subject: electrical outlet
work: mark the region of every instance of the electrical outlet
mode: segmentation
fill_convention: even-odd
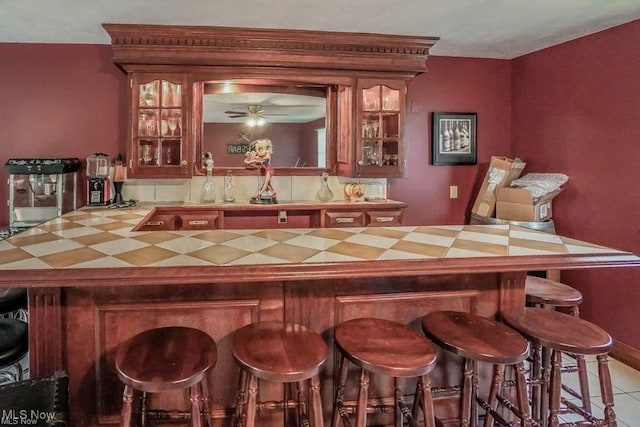
[[[285,211],[279,211],[278,218],[278,223],[283,224],[287,223],[287,212]]]
[[[450,199],[454,199],[458,198],[458,187],[456,186],[450,186]]]

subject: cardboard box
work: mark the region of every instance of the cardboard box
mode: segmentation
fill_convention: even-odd
[[[492,217],[495,211],[496,205],[496,196],[495,192],[496,188],[505,187],[509,185],[511,181],[519,177],[525,167],[526,163],[505,157],[494,156],[491,160],[490,165],[472,209],[472,213],[485,217]]]
[[[545,195],[534,201],[530,190],[525,188],[517,188],[503,187],[496,190],[497,201],[496,214],[496,218],[517,221],[543,221],[552,218],[552,200],[561,190],[561,189]]]

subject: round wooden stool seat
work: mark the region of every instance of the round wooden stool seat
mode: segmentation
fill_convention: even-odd
[[[569,307],[579,305],[582,301],[582,294],[575,288],[559,282],[534,276],[526,276],[525,289],[527,302],[534,304],[547,305],[561,307]]]
[[[400,323],[381,319],[369,318],[361,318],[345,322],[337,326],[335,330],[335,337],[338,347],[348,360],[356,365],[369,371],[392,377],[416,377],[429,373],[436,365],[436,354],[431,342],[414,330]]]
[[[217,359],[217,350],[216,345],[209,335],[197,329],[182,327],[166,327],[145,331],[135,336],[119,349],[116,358],[116,368],[119,379],[137,390],[152,393],[180,389],[186,389],[202,381],[206,376],[209,370],[215,366]]]
[[[607,358],[607,354],[613,344],[611,336],[605,331],[592,323],[568,314],[537,307],[527,307],[523,309],[509,309],[502,312],[503,321],[518,331],[535,345],[543,348],[542,370],[546,373],[537,376],[542,382],[540,418],[551,427],[558,426],[561,401],[561,391],[564,387],[561,382],[562,362],[562,352],[580,356],[596,354],[598,362],[598,374],[602,400],[604,407],[604,425],[615,425],[615,414],[613,408],[613,393]],[[591,404],[586,404],[588,397],[587,390],[582,390],[583,408],[578,407],[565,399],[566,406],[572,411],[591,421],[595,418],[591,412]],[[544,352],[552,354],[546,356]]]
[[[327,358],[328,348],[321,335],[301,325],[277,321],[266,321],[247,325],[234,333],[232,343],[232,353],[242,369],[237,399],[235,418],[237,423],[246,427],[254,427],[258,409],[283,409],[284,424],[288,425],[289,408],[297,408],[298,425],[312,425],[316,427],[323,427],[323,419],[319,374]],[[283,402],[258,402],[259,379],[270,382],[286,384]],[[294,388],[292,383],[296,383],[298,392],[290,394],[296,397],[289,399],[287,390]],[[305,410],[310,407],[310,414]],[[306,402],[308,394],[310,403]]]
[[[131,423],[133,390],[143,392],[140,413],[143,420],[147,417],[146,393],[156,393],[174,390],[189,390],[191,405],[190,413],[192,425],[201,426],[201,417],[204,415],[206,424],[210,425],[208,402],[207,379],[209,371],[214,367],[217,361],[217,347],[215,341],[207,334],[197,329],[173,326],[147,330],[133,337],[118,349],[115,360],[115,365],[118,378],[126,385],[123,397],[122,424],[127,426]],[[204,414],[202,412],[201,403],[204,403]]]
[[[514,364],[524,361],[528,354],[528,343],[522,336],[512,329],[498,322],[482,317],[463,312],[451,311],[437,311],[425,315],[422,320],[423,332],[436,343],[449,351],[468,359],[496,364]]]
[[[588,355],[594,355],[607,353],[613,344],[612,338],[606,331],[587,321],[567,314],[540,308],[528,307],[524,309],[513,309],[502,311],[503,321],[508,325],[517,330],[528,339],[544,346],[559,350],[563,352]]]
[[[327,345],[320,335],[307,329],[303,326],[295,324],[274,321],[256,323],[245,326],[234,333],[232,347],[234,356],[243,369],[252,375],[268,381],[279,382],[294,382],[304,380],[319,374],[327,356]]]
[[[463,357],[463,380],[461,395],[461,407],[460,414],[462,426],[477,426],[478,418],[478,404],[486,410],[485,427],[493,426],[493,420],[498,419],[502,425],[505,421],[497,411],[504,378],[506,365],[515,367],[515,381],[517,402],[517,409],[512,405],[508,407],[521,421],[521,425],[527,426],[530,422],[530,415],[526,379],[524,375],[524,364],[529,352],[529,343],[514,330],[499,322],[470,313],[454,311],[437,311],[429,313],[422,318],[422,326],[424,334],[444,349]],[[492,363],[493,376],[488,397],[485,401],[478,396],[479,379],[478,362]]]
[[[335,341],[341,355],[340,366],[340,378],[335,400],[332,427],[337,427],[342,419],[347,426],[348,417],[347,408],[356,408],[356,427],[364,427],[367,422],[367,414],[374,407],[381,411],[380,397],[370,402],[368,397],[369,373],[390,377],[394,380],[395,395],[392,404],[382,405],[392,407],[394,411],[396,427],[404,425],[403,418],[407,418],[410,425],[418,425],[418,413],[421,408],[423,413],[422,420],[424,426],[433,427],[440,424],[434,415],[429,373],[435,368],[437,356],[434,347],[430,341],[418,332],[403,324],[389,320],[373,318],[357,318],[339,324],[335,329]],[[360,367],[360,376],[358,398],[353,404],[345,402],[344,397],[348,374],[348,362]],[[411,378],[419,378],[411,411],[404,402],[401,384],[399,378]]]

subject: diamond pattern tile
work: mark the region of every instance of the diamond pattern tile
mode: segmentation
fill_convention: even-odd
[[[247,265],[259,263],[317,263],[380,260],[399,260],[520,255],[548,255],[622,253],[616,250],[556,235],[509,225],[398,226],[394,227],[305,229],[178,231],[134,232],[133,227],[148,214],[150,208],[138,207],[129,209],[86,208],[65,215],[0,242],[0,270],[63,268],[101,268],[131,266]]]

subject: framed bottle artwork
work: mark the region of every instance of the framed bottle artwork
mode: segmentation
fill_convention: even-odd
[[[432,165],[473,165],[477,163],[477,113],[432,112]]]

